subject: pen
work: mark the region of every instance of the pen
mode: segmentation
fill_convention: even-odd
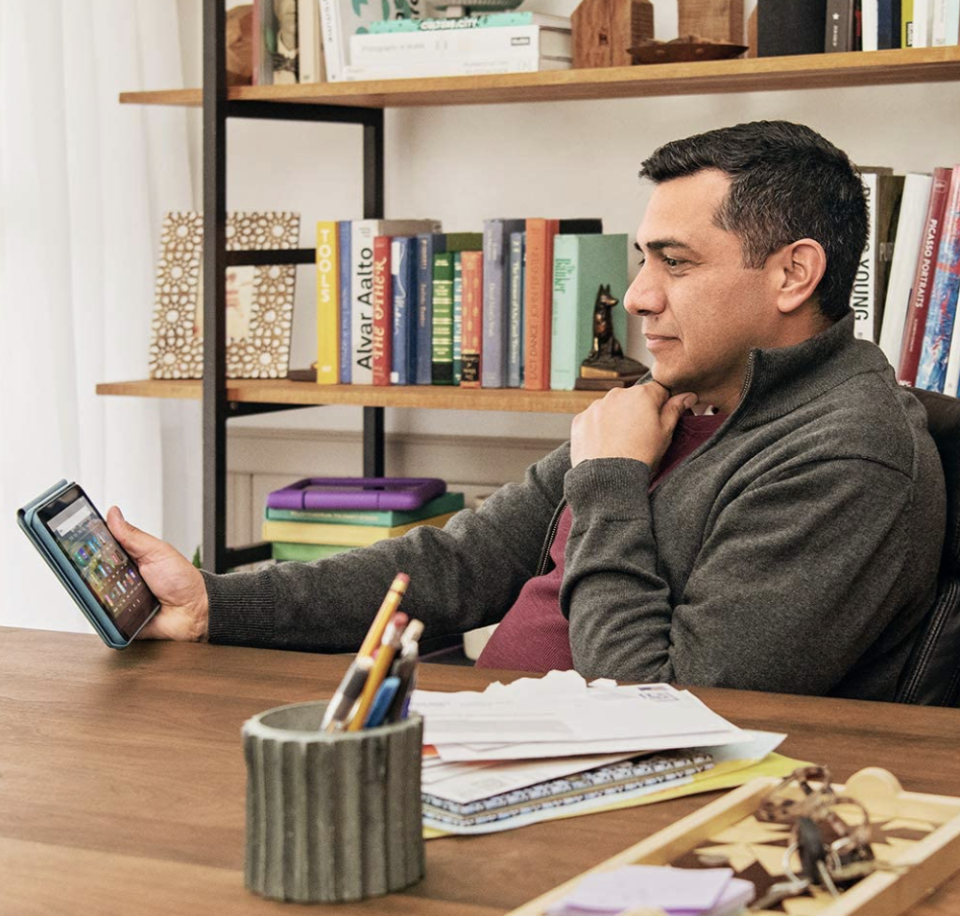
[[[328,704],[319,730],[326,732],[335,732],[343,729],[367,681],[374,664],[370,657],[357,657],[351,664],[340,683],[334,696]]]
[[[394,579],[371,626],[368,631],[357,656],[372,656],[374,652],[381,643],[382,637],[387,626],[396,611],[409,583],[409,577],[403,573],[398,573]]]
[[[376,727],[383,723],[395,697],[400,684],[400,679],[395,676],[389,676],[384,679],[377,692],[364,725],[364,729]]]
[[[399,678],[399,686],[384,719],[389,722],[397,722],[405,719],[410,695],[414,688],[419,657],[418,640],[424,629],[423,623],[418,620],[412,620],[401,637],[402,651],[395,661],[390,673]]]
[[[352,715],[347,725],[347,731],[355,731],[363,728],[369,709],[380,686],[388,672],[397,650],[400,646],[401,635],[409,620],[406,614],[397,611],[386,628],[371,671]]]

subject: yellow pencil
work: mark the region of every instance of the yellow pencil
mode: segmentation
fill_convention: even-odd
[[[381,642],[385,630],[397,608],[406,590],[410,578],[405,573],[398,573],[392,583],[373,622],[369,629],[358,653],[358,657],[365,656],[372,656]]]
[[[401,635],[409,620],[408,616],[401,612],[396,612],[384,631],[383,638],[375,658],[373,667],[368,677],[346,730],[353,731],[362,729],[373,701],[390,668],[400,644]]]

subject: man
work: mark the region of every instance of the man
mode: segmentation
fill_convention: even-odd
[[[442,634],[502,621],[479,662],[489,665],[536,670],[570,666],[589,676],[891,699],[921,620],[931,604],[945,523],[942,472],[920,403],[901,389],[877,346],[854,339],[849,297],[867,231],[863,184],[845,155],[807,127],[759,121],[667,144],[644,163],[641,174],[657,185],[636,238],[643,262],[623,305],[640,318],[655,364],[647,384],[612,391],[573,420],[570,442],[529,469],[523,483],[504,486],[476,512],[461,512],[442,531],[430,528],[310,565],[284,564],[256,574],[202,575],[170,547],[126,525],[115,509],[108,515],[111,529],[132,554],[165,607],[144,635],[280,647],[340,650],[356,647],[396,571],[411,575],[404,610],[426,621],[428,633]]]

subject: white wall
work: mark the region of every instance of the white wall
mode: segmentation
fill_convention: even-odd
[[[960,160],[960,127],[954,115],[960,100],[960,83],[582,102],[471,106],[387,111],[386,216],[436,216],[449,231],[480,231],[485,216],[602,216],[607,231],[634,233],[650,191],[636,179],[639,165],[658,145],[678,137],[755,118],[786,118],[806,123],[849,152],[856,162],[921,171]],[[239,121],[231,125],[228,143],[230,209],[293,209],[303,214],[303,244],[312,244],[308,229],[316,219],[357,218],[361,196],[360,129],[352,127]],[[399,410],[388,410],[387,431],[562,438],[570,428],[567,416]],[[236,421],[247,426],[358,430],[361,412],[350,408],[320,408]],[[314,357],[312,270],[299,270],[292,365],[307,367]],[[200,20],[197,0],[180,0],[186,84],[200,84]],[[657,38],[676,36],[676,6],[668,0],[656,0]],[[531,0],[524,7],[568,14],[577,4],[571,0]],[[194,165],[199,196],[200,114],[194,116]],[[645,358],[635,332],[629,344],[632,355]]]

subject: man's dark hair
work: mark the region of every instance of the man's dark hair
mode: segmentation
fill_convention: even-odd
[[[810,128],[784,121],[759,121],[716,130],[665,144],[642,164],[640,175],[658,184],[707,169],[717,169],[732,177],[728,194],[715,215],[716,225],[739,236],[744,266],[758,270],[775,251],[804,237],[819,241],[826,254],[826,270],[816,290],[821,313],[833,322],[847,314],[853,285],[867,237],[867,205],[862,180],[847,155]]]

